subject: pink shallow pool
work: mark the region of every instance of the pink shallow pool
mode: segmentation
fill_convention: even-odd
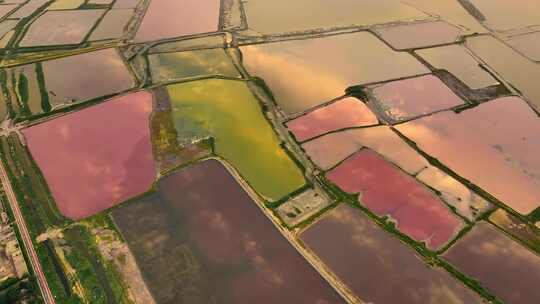
[[[360,193],[360,202],[373,212],[380,216],[388,215],[395,221],[398,229],[417,241],[424,241],[429,249],[435,250],[439,249],[453,238],[463,226],[463,222],[453,215],[447,207],[430,191],[411,177],[400,171],[371,150],[363,149],[328,173],[327,178],[347,193]]]
[[[380,85],[376,85],[372,87],[372,93],[374,100],[386,115],[392,120],[397,121],[411,118],[422,115],[428,114],[461,105],[465,102],[446,86],[443,82],[433,75],[424,76],[401,80],[390,82]]]
[[[220,20],[220,0],[160,0],[150,2],[149,6],[135,37],[135,41],[140,42],[156,40],[216,31]]]
[[[307,114],[290,121],[286,124],[298,141],[303,141],[333,131],[345,128],[352,127],[376,125],[378,121],[376,117],[362,101],[352,97],[348,97],[329,105],[311,112]]]
[[[149,116],[152,111],[152,95],[147,92],[138,92],[118,98],[23,130],[29,150],[44,176],[61,213],[72,219],[78,219],[90,216],[148,190],[155,179],[155,170],[150,139],[149,125]]]
[[[504,97],[482,104],[475,108],[457,114],[453,112],[443,112],[398,126],[398,130],[417,144],[419,148],[440,161],[455,172],[488,192],[521,214],[528,214],[540,206],[540,157],[540,121],[538,117],[525,101],[517,97]]]

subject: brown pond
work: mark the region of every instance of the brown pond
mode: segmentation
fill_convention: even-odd
[[[518,0],[514,1],[500,0],[468,0],[465,2],[470,2],[481,14],[485,19],[484,23],[492,30],[497,31],[508,31],[508,30],[524,28],[540,24],[539,12],[540,10],[540,1],[536,0]]]
[[[28,116],[42,114],[75,103],[106,96],[124,91],[133,87],[135,83],[128,69],[115,49],[110,48],[46,61],[12,67],[4,70],[6,79],[5,83],[16,113],[21,116]],[[103,81],[105,74],[107,81]]]
[[[526,215],[540,206],[540,147],[540,119],[524,101],[517,97],[505,97],[482,104],[475,108],[457,114],[453,112],[443,112],[411,122],[397,126],[398,130],[417,144],[423,151],[436,158],[455,172],[488,192],[518,212]]]
[[[301,238],[338,276],[362,300],[369,303],[430,304],[461,304],[482,303],[479,297],[443,270],[429,267],[408,247],[376,225],[358,210],[344,204],[330,212],[318,222],[302,233]]]
[[[507,304],[537,304],[540,298],[540,257],[529,251],[486,223],[480,223],[462,239],[455,244],[444,256],[447,260],[465,274],[479,281],[482,286],[488,289]]]
[[[540,62],[540,31],[536,32],[517,36],[505,42],[512,46],[516,50],[524,55],[533,61]]]
[[[272,34],[314,30],[319,30],[325,28],[337,28],[375,24],[429,18],[421,11],[416,9],[410,5],[398,0],[335,0],[331,1],[325,0],[297,0],[293,1],[283,0],[251,0],[244,5],[249,28],[263,34]]]
[[[90,41],[109,39],[121,38],[124,34],[125,28],[132,17],[134,13],[134,9],[116,9],[108,11],[100,22],[96,29],[94,30],[89,38]]]
[[[417,241],[425,242],[428,248],[434,250],[439,249],[453,238],[463,226],[463,222],[453,215],[447,207],[440,201],[436,195],[412,178],[393,166],[373,151],[365,149],[357,153],[342,163],[327,174],[328,179],[346,192],[351,194],[360,193],[359,202],[379,216],[389,216],[395,222],[398,229]]]
[[[459,79],[471,89],[475,90],[499,84],[499,82],[483,68],[481,67],[479,62],[461,45],[453,44],[455,45],[450,45],[414,51],[436,69],[447,71]]]
[[[13,10],[18,6],[14,4],[10,4],[8,5],[0,5],[0,19],[4,17],[6,15],[13,11]]]
[[[77,44],[81,43],[101,16],[104,14],[105,10],[91,9],[86,10],[76,10],[54,11],[49,11],[42,15],[31,25],[20,43],[20,47],[28,47],[52,45],[60,45]]]
[[[125,9],[134,8],[142,1],[140,0],[116,0],[114,3],[112,8],[115,9]]]
[[[8,17],[13,18],[19,19],[24,18],[25,18],[29,16],[39,9],[41,7],[49,2],[48,0],[30,0],[32,1],[28,1],[20,7],[13,13]]]
[[[537,80],[540,79],[540,65],[533,62],[519,53],[503,42],[490,35],[466,38],[465,46],[469,49],[485,63],[504,79],[519,91],[538,110],[540,110],[540,87]]]
[[[69,101],[78,101],[107,95],[124,91],[134,86],[134,81],[127,67],[120,56],[115,49],[106,49],[43,62],[43,71],[45,79],[45,86],[52,104],[57,104]],[[107,81],[102,80],[106,76]]]
[[[277,230],[222,164],[214,159],[190,166],[158,181],[157,192],[114,210],[113,217],[140,265],[142,273],[157,303],[306,303],[343,303],[339,296],[295,250]]]
[[[460,36],[461,30],[457,27],[443,21],[436,21],[434,22],[424,22],[413,24],[409,24],[383,27],[374,29],[378,36],[396,49],[407,49],[425,47],[456,42]]]
[[[145,92],[139,92],[110,100],[106,102],[23,130],[29,150],[45,178],[61,213],[72,219],[78,219],[90,216],[132,197],[145,192],[151,187],[155,177],[155,171],[150,140],[149,117],[152,111],[152,94]]]

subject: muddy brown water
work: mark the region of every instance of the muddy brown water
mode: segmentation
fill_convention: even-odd
[[[540,283],[540,257],[515,242],[486,223],[480,223],[444,255],[447,260],[465,274],[479,281],[481,285],[494,293],[507,304],[536,304],[540,298],[540,291],[538,287]]]
[[[135,256],[144,277],[157,303],[344,303],[336,293],[281,235],[227,170],[217,160],[210,160],[192,166],[172,174],[160,180],[155,193],[114,210],[113,217]]]
[[[58,11],[48,11],[37,19],[29,28],[19,45],[22,47],[28,47],[52,45],[60,45],[77,44],[81,43],[101,16],[105,13],[105,10],[95,9],[90,10]],[[71,30],[64,30],[68,28]]]
[[[8,68],[2,71],[6,78],[6,84],[15,113],[21,116],[28,116],[41,114],[74,103],[118,93],[133,87],[135,83],[128,69],[115,49],[110,48],[46,61]],[[103,81],[103,75],[107,75],[107,81]]]
[[[425,47],[456,42],[459,38],[461,30],[455,26],[443,21],[436,21],[434,22],[424,22],[413,24],[407,24],[392,26],[387,26],[379,28],[375,28],[374,30],[378,35],[380,37],[394,48],[399,50]]]
[[[93,41],[97,40],[112,39],[119,38],[123,36],[125,28],[132,17],[134,13],[134,9],[115,9],[107,12],[89,38],[89,40]]]
[[[449,303],[454,304],[460,304],[483,303],[479,297],[443,270],[428,267],[411,249],[373,223],[357,209],[344,204],[330,212],[318,222],[302,233],[301,238],[356,294],[359,298],[368,303],[389,303],[412,304],[420,303],[433,304]]]

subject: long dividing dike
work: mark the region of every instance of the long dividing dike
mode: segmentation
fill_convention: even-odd
[[[52,304],[56,303],[54,297],[51,292],[44,274],[36,252],[35,251],[32,240],[29,233],[25,222],[19,207],[17,199],[10,184],[4,165],[0,162],[0,176],[3,187],[5,190],[10,206],[15,218],[16,223],[19,229],[22,240],[27,253],[27,255],[34,273],[45,304]]]

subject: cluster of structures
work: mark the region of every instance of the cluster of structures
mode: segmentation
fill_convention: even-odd
[[[0,205],[0,283],[10,278],[15,278],[20,279],[24,277],[28,274],[27,266],[12,224],[3,206],[7,206],[7,202],[2,201]],[[5,196],[2,195],[0,199],[5,200]]]
[[[539,1],[471,0],[273,0],[0,0],[0,168],[7,173],[2,182],[14,192],[9,204],[20,207],[29,236],[28,256],[38,258],[33,269],[46,303],[391,303],[482,303],[537,304],[540,300],[540,139],[540,40]],[[2,224],[10,273],[25,274],[25,265],[9,223]]]

